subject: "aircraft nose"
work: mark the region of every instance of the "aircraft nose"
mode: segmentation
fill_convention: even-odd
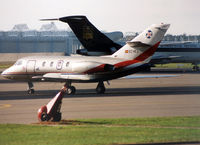
[[[2,76],[5,75],[5,69],[1,74]]]
[[[8,70],[7,68],[6,70],[4,70],[1,74],[1,76],[5,77],[6,79],[8,74],[8,72],[7,74]]]

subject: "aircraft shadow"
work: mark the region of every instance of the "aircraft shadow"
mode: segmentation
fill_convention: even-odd
[[[107,89],[105,94],[96,94],[95,90],[93,89],[81,89],[76,91],[78,92],[74,95],[65,95],[65,98],[77,98],[100,97],[109,97],[128,96],[143,96],[162,95],[173,95],[196,94],[200,94],[200,86],[177,86],[175,87],[154,87],[134,88],[115,88]],[[52,98],[57,94],[59,90],[46,90],[38,91],[36,90],[35,94],[28,95],[26,91],[1,91],[0,94],[0,100],[12,100],[31,99],[39,99]]]

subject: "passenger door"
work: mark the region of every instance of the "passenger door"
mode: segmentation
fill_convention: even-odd
[[[28,75],[34,75],[35,71],[35,68],[36,60],[28,60],[26,67],[26,71]]]

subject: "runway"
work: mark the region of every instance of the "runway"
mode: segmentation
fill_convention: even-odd
[[[120,79],[111,81],[110,86],[105,83],[107,89],[105,94],[99,95],[95,93],[96,84],[73,84],[77,89],[77,94],[72,96],[65,96],[61,110],[63,119],[88,118],[99,118],[144,117],[176,116],[189,116],[200,115],[200,73],[182,73],[177,77],[168,78],[128,79]],[[63,83],[34,83],[36,92],[33,96],[26,94],[27,84],[22,82],[15,82],[8,80],[6,80],[0,77],[0,123],[11,123],[28,124],[37,122],[37,110],[42,106],[48,103],[48,102],[58,91],[62,87]]]

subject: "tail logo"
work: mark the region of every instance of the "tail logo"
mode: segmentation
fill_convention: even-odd
[[[153,32],[150,30],[148,30],[147,34],[146,32],[146,36],[149,40],[153,35]]]

